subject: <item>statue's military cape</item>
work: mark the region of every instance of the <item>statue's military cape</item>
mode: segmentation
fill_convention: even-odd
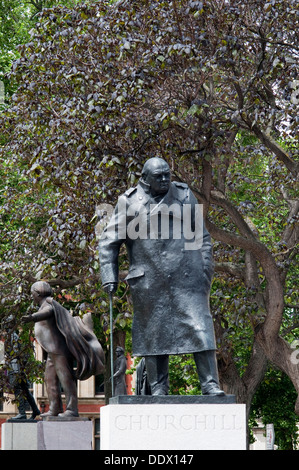
[[[57,326],[59,330],[65,338],[68,349],[75,359],[77,364],[75,375],[78,380],[85,380],[94,375],[97,375],[104,372],[104,353],[101,345],[93,332],[88,326],[84,324],[81,318],[77,316],[73,317],[70,312],[52,298],[48,298],[47,300],[53,307]]]

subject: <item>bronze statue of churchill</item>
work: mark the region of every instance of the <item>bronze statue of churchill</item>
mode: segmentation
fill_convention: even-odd
[[[118,280],[118,258],[120,247],[124,243],[127,249],[130,266],[126,279],[130,286],[134,310],[132,330],[133,356],[145,356],[145,365],[152,395],[167,395],[169,386],[168,379],[168,360],[170,355],[193,353],[203,394],[224,395],[223,391],[219,388],[214,331],[209,305],[210,286],[213,273],[212,245],[210,236],[205,227],[204,222],[198,223],[197,200],[185,183],[171,182],[171,173],[167,162],[162,159],[155,157],[146,161],[142,172],[142,176],[137,186],[126,191],[120,198],[112,216],[100,239],[99,250],[103,287],[110,292],[116,292]],[[167,231],[163,225],[164,221],[168,222]],[[193,243],[189,235],[190,231],[194,236]],[[187,222],[190,226],[189,230],[185,230]]]

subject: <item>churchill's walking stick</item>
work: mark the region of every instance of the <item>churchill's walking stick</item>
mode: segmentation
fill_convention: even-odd
[[[113,378],[114,373],[113,354],[113,299],[113,293],[111,292],[109,292],[110,304],[110,347],[111,367],[111,380],[112,398],[114,395],[114,376]]]

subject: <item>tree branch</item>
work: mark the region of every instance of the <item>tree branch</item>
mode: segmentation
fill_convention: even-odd
[[[218,263],[216,261],[215,266],[215,271],[218,272],[223,272],[239,278],[243,280],[245,280],[245,266],[239,266],[235,264],[230,262],[226,262]]]
[[[260,263],[263,268],[267,282],[267,316],[263,325],[264,335],[266,342],[274,338],[278,335],[280,328],[283,312],[284,302],[283,289],[279,271],[271,254],[265,246],[260,242],[252,237],[247,238],[222,230],[208,220],[206,222],[207,228],[213,238],[229,245],[240,247],[246,251],[250,251]]]
[[[234,206],[223,196],[219,192],[213,191],[211,193],[210,203],[218,205],[223,208],[224,208],[227,213],[235,224],[243,236],[248,237],[255,238],[255,234],[254,234],[249,226],[241,215],[238,211],[235,206]]]
[[[270,151],[274,153],[279,160],[283,162],[287,169],[288,169],[296,178],[298,174],[299,164],[290,158],[289,156],[279,144],[267,134],[263,132],[257,124],[252,122],[248,116],[246,116],[244,112],[240,114],[242,119],[247,125],[254,133],[259,139]]]

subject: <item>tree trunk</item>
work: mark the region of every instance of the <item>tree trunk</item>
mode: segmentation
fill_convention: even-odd
[[[207,222],[207,226],[212,236],[216,239],[229,244],[240,247],[249,252],[259,261],[263,269],[267,282],[267,286],[265,294],[265,300],[266,316],[264,322],[258,328],[256,332],[255,339],[256,357],[252,356],[252,362],[259,365],[259,369],[258,373],[254,371],[253,367],[249,364],[244,378],[246,393],[242,397],[243,391],[239,384],[234,386],[238,399],[245,403],[250,403],[254,393],[262,379],[262,374],[266,371],[264,360],[259,357],[262,351],[266,359],[268,360],[288,375],[298,393],[299,393],[299,364],[292,358],[293,351],[289,344],[279,336],[279,331],[281,326],[284,306],[283,287],[279,272],[274,259],[270,252],[258,241],[253,238],[246,238],[226,232]],[[299,414],[299,399],[297,398],[295,409],[296,413]]]
[[[282,322],[284,306],[284,295],[283,288],[284,278],[280,274],[274,258],[266,246],[259,241],[254,230],[233,205],[225,196],[224,191],[211,191],[211,186],[212,165],[202,162],[203,177],[201,191],[196,191],[198,198],[205,206],[204,215],[208,213],[208,204],[214,204],[223,208],[237,228],[240,235],[222,230],[206,219],[207,228],[213,238],[226,244],[243,249],[245,253],[245,274],[241,278],[249,288],[254,287],[255,301],[265,312],[263,323],[253,325],[255,337],[250,361],[242,378],[240,376],[230,352],[226,351],[219,361],[219,372],[222,385],[226,392],[235,394],[239,403],[246,403],[248,417],[253,396],[261,382],[267,369],[268,360],[287,374],[299,395],[299,361],[292,360],[293,349],[278,335]],[[258,263],[262,266],[267,284],[265,292],[261,292],[257,270]],[[241,271],[235,267],[222,265],[217,267],[237,275]],[[222,337],[222,327],[216,319],[216,335],[218,339]],[[299,398],[296,399],[295,412],[299,415]],[[290,209],[294,212],[294,203]],[[222,185],[225,190],[224,180]]]

